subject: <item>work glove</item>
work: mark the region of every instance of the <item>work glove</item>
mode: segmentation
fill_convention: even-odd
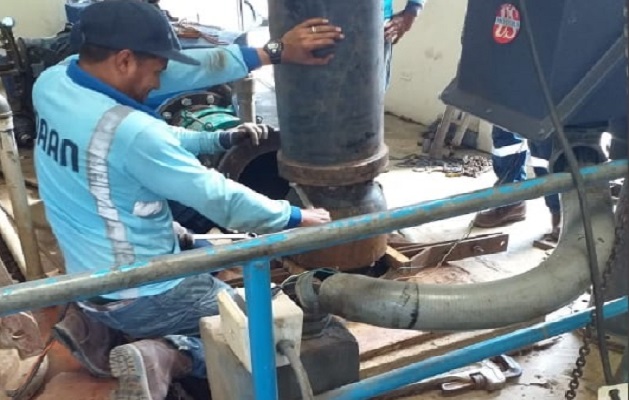
[[[265,124],[245,123],[236,127],[235,131],[231,132],[230,141],[231,146],[236,146],[244,144],[249,141],[254,146],[258,146],[262,140],[267,140],[269,136],[269,132],[273,129],[271,127]]]

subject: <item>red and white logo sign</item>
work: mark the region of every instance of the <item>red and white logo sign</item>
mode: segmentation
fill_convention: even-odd
[[[493,29],[493,37],[496,42],[500,44],[507,44],[513,41],[517,36],[520,30],[520,11],[512,4],[506,3],[501,5],[497,13]]]

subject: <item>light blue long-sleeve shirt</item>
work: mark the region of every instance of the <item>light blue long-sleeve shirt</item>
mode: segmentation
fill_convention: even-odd
[[[62,251],[68,272],[74,273],[144,262],[156,256],[177,253],[180,249],[172,228],[172,216],[166,200],[174,200],[197,210],[220,225],[239,230],[266,233],[296,226],[301,220],[300,212],[285,201],[271,200],[201,165],[195,154],[224,152],[219,142],[219,133],[188,131],[170,126],[153,114],[152,109],[138,103],[88,74],[79,67],[74,58],[45,71],[38,79],[33,90],[33,100],[37,115],[37,135],[35,153],[35,167],[48,219]],[[201,69],[171,62],[163,74],[162,87],[151,96],[159,96],[187,89],[204,88],[243,77],[248,71],[236,47],[210,50],[189,50],[185,52],[202,61]],[[110,299],[126,299],[158,294],[178,285],[179,279],[108,294]]]
[[[408,9],[415,12],[421,9],[425,5],[426,0],[408,0],[406,7]],[[384,16],[385,20],[390,19],[394,14],[393,4],[393,0],[384,0]]]

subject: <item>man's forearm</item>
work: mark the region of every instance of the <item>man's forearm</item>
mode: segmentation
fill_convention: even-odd
[[[413,15],[418,15],[422,10],[426,2],[426,0],[408,0],[407,4],[403,12],[407,12],[415,14]]]
[[[243,55],[243,59],[250,72],[262,66],[272,64],[269,55],[261,48],[241,47],[241,51]]]
[[[259,57],[262,66],[263,65],[269,65],[271,64],[271,60],[268,54],[261,48],[257,48],[257,53]]]
[[[230,132],[217,131],[213,132],[201,131],[193,131],[177,127],[171,127],[171,131],[180,142],[182,147],[194,155],[211,154],[223,153],[231,147],[229,140]]]

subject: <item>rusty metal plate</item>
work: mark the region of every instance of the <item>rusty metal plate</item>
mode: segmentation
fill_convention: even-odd
[[[296,182],[302,185],[315,186],[343,186],[357,184],[371,180],[376,177],[387,168],[389,151],[387,146],[383,145],[378,152],[370,158],[349,163],[340,163],[336,165],[327,166],[323,166],[308,164],[302,164],[288,159],[283,155],[282,151],[278,152],[278,160],[279,172],[281,176],[291,182]]]

